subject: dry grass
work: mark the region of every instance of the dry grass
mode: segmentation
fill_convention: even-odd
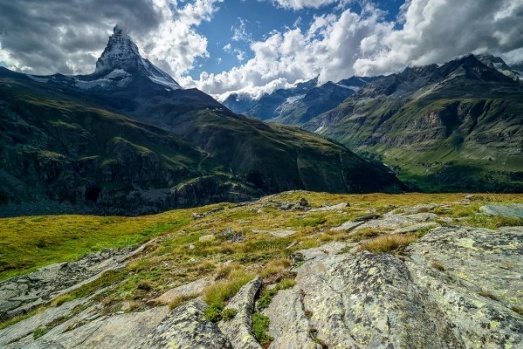
[[[193,293],[189,294],[185,294],[177,296],[169,303],[169,307],[171,310],[176,308],[182,304],[186,302],[199,296],[201,294],[197,293]]]
[[[365,250],[374,253],[384,253],[399,250],[405,247],[414,242],[418,239],[414,234],[392,234],[390,235],[382,235],[375,238],[371,240],[361,243],[358,249],[360,251]]]

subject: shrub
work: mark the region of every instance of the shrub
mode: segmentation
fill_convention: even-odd
[[[33,339],[35,340],[41,337],[46,334],[49,330],[47,327],[44,326],[36,328],[33,332]]]

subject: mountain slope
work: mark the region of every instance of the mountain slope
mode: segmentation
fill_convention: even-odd
[[[469,190],[474,191],[523,191],[523,157],[521,145],[523,141],[523,87],[496,59],[500,72],[494,65],[488,66],[474,56],[470,55],[447,63],[439,67],[434,65],[407,69],[401,73],[381,78],[369,84],[335,108],[311,120],[304,128],[333,138],[358,151],[375,157],[395,167],[404,179],[413,180],[424,190],[451,191]]]
[[[159,211],[175,207],[193,206],[220,201],[239,201],[284,190],[295,189],[342,192],[399,191],[404,186],[384,168],[372,164],[355,155],[346,148],[311,133],[294,128],[267,125],[259,121],[234,114],[209,96],[195,89],[174,88],[175,80],[156,81],[160,72],[141,57],[131,39],[116,29],[92,75],[35,77],[0,69],[0,138],[1,148],[0,177],[5,184],[0,189],[0,215],[48,212],[100,212],[133,214]]]

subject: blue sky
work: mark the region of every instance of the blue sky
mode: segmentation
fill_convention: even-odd
[[[86,74],[93,71],[97,60],[104,48],[115,24],[124,27],[138,46],[142,55],[170,74],[184,87],[196,87],[221,101],[232,93],[248,94],[254,97],[319,76],[319,82],[336,81],[355,75],[367,76],[397,72],[407,67],[446,62],[464,54],[488,52],[500,56],[510,64],[522,64],[523,53],[523,0],[258,0],[16,0],[0,0],[0,64],[13,70],[34,74]]]
[[[209,43],[207,48],[210,58],[200,58],[196,61],[195,68],[189,73],[193,78],[197,78],[202,70],[212,73],[217,73],[228,70],[241,63],[253,57],[253,53],[249,48],[250,41],[262,41],[273,31],[283,31],[287,28],[297,27],[304,31],[308,28],[314,17],[341,12],[344,8],[349,8],[353,11],[360,14],[362,9],[359,1],[341,6],[338,2],[315,8],[294,9],[281,7],[269,1],[235,0],[229,0],[220,4],[217,11],[213,15],[212,20],[202,23],[197,30],[208,39]],[[381,9],[385,11],[385,19],[394,22],[398,14],[399,8],[403,1],[396,0],[376,1],[375,4]]]

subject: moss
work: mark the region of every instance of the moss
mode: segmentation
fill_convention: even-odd
[[[47,333],[50,329],[44,326],[36,328],[33,332],[33,339],[35,340],[41,337]]]

